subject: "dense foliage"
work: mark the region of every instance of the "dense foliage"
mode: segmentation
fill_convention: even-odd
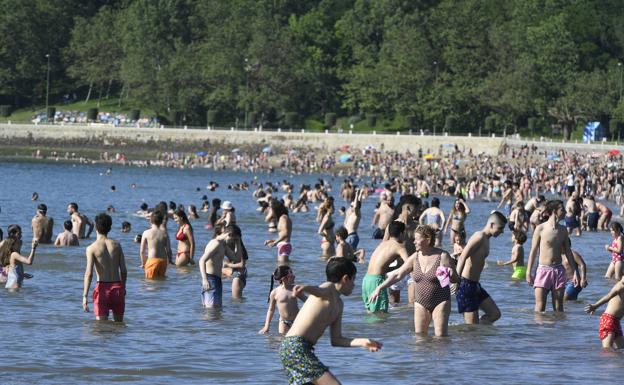
[[[309,116],[325,123],[327,115],[394,118],[402,117],[410,128],[444,128],[454,131],[474,131],[481,127],[491,130],[514,130],[520,127],[558,127],[566,131],[585,120],[624,121],[624,105],[621,101],[624,46],[624,3],[620,0],[253,0],[89,0],[0,0],[0,104],[16,107],[44,104],[49,53],[51,101],[73,93],[84,99],[113,96],[134,101],[136,108],[149,108],[164,116],[181,115],[188,124],[205,124],[209,114],[213,120],[251,122],[289,117],[290,126]]]

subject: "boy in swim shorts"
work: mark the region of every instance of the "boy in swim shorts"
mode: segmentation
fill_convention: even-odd
[[[512,241],[514,245],[512,251],[511,259],[507,262],[499,261],[497,263],[499,266],[512,265],[513,271],[511,278],[513,280],[524,280],[526,276],[526,267],[524,264],[524,252],[523,245],[527,239],[526,233],[517,230],[512,232]]]
[[[355,285],[356,268],[352,261],[345,258],[331,258],[328,262],[326,268],[326,275],[328,281],[318,286],[297,286],[292,290],[296,296],[305,291],[310,295],[297,315],[289,331],[282,341],[279,351],[279,355],[288,378],[288,383],[292,385],[301,385],[309,383],[327,383],[338,384],[336,377],[330,372],[328,367],[321,363],[314,353],[314,346],[327,327],[331,327],[331,346],[352,347],[363,347],[374,353],[383,347],[381,343],[367,338],[351,338],[343,337],[341,333],[343,303],[340,297],[351,294]]]
[[[93,292],[93,299],[94,313],[97,320],[108,320],[109,311],[112,311],[114,322],[122,322],[125,309],[125,290],[127,273],[123,251],[119,243],[107,237],[112,225],[112,220],[109,215],[102,213],[95,217],[95,223],[97,238],[86,250],[87,263],[83,285],[83,310],[88,313],[88,293],[92,278],[93,268],[95,266],[97,278],[96,286]]]
[[[402,240],[402,235],[405,229],[404,222],[393,221],[388,225],[389,239],[381,242],[371,255],[366,274],[362,283],[362,298],[365,308],[371,312],[388,312],[389,302],[388,294],[386,289],[382,290],[377,298],[372,303],[369,299],[370,294],[386,279],[386,274],[392,269],[388,266],[397,261],[397,268],[408,259],[409,255]]]
[[[475,232],[469,240],[458,260],[457,267],[457,271],[460,276],[457,292],[458,311],[464,315],[465,324],[477,324],[481,322],[492,323],[499,319],[501,315],[500,311],[496,304],[485,290],[480,285],[480,276],[485,265],[485,260],[489,254],[490,242],[490,237],[496,237],[503,233],[507,220],[503,214],[497,211],[493,211],[488,217],[485,227],[480,231]],[[483,310],[485,314],[479,318],[479,309]]]
[[[146,279],[164,279],[166,273],[168,261],[173,264],[170,242],[167,232],[162,225],[165,219],[165,215],[162,209],[153,211],[150,217],[151,228],[143,232],[141,240],[140,253],[141,265],[144,269]]]
[[[202,280],[202,294],[201,292],[202,303],[204,307],[222,307],[222,270],[225,256],[234,261],[235,253],[227,245],[234,237],[234,231],[233,227],[229,226],[223,229],[223,225],[216,225],[213,239],[207,244],[204,253],[200,259],[199,264]]]
[[[603,348],[612,348],[619,349],[624,347],[624,339],[620,322],[624,314],[624,281],[618,281],[608,293],[596,302],[585,307],[585,311],[589,314],[593,314],[603,304],[607,303],[607,307],[600,318],[599,327],[599,338],[601,339]]]
[[[567,281],[564,294],[564,301],[573,300],[577,300],[579,295],[583,288],[584,288],[588,285],[586,275],[587,277],[587,271],[586,264],[584,260],[580,254],[575,250],[571,250],[579,272],[580,276],[580,282],[575,285],[573,281],[574,274],[574,270],[567,261],[567,259],[562,256],[562,260],[564,268],[566,269]]]

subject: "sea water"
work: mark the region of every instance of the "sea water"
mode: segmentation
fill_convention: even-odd
[[[82,240],[79,247],[68,248],[40,245],[33,265],[25,269],[34,275],[18,293],[0,289],[1,383],[12,384],[104,383],[155,384],[282,384],[287,382],[278,357],[277,313],[268,335],[257,335],[266,315],[270,276],[275,266],[276,250],[265,247],[263,242],[276,236],[268,231],[250,191],[228,191],[227,185],[253,180],[278,182],[285,179],[296,185],[313,183],[320,175],[256,174],[198,169],[177,169],[114,167],[108,176],[105,165],[2,163],[0,167],[0,223],[6,235],[6,226],[15,222],[24,228],[23,254],[29,254],[30,222],[38,203],[48,204],[48,215],[55,219],[54,236],[61,232],[68,202],[77,202],[81,212],[92,218],[110,205],[114,205],[112,238],[121,241],[128,269],[126,312],[123,325],[96,322],[92,313],[84,313],[81,306],[86,247],[91,240]],[[496,261],[509,259],[511,245],[509,230],[491,242],[491,250],[481,282],[501,309],[502,317],[494,326],[466,326],[457,311],[454,297],[448,338],[416,337],[413,330],[413,309],[405,304],[406,293],[402,292],[402,303],[383,318],[365,313],[359,288],[367,267],[359,264],[354,293],[344,299],[343,334],[349,337],[368,337],[383,341],[383,350],[373,354],[361,348],[331,348],[328,332],[316,345],[316,354],[344,384],[554,383],[560,384],[619,381],[624,373],[624,355],[602,351],[597,333],[598,317],[584,314],[583,307],[606,293],[613,283],[602,278],[611,258],[603,247],[611,241],[609,233],[584,233],[582,237],[572,237],[573,247],[587,260],[589,285],[580,295],[578,302],[566,303],[566,313],[535,315],[533,290],[524,282],[511,282],[511,267],[497,267]],[[143,201],[152,206],[161,200],[201,206],[201,196],[233,201],[249,255],[249,277],[242,301],[231,299],[231,281],[225,280],[223,310],[204,310],[200,303],[201,281],[198,268],[168,268],[166,281],[147,282],[140,267],[139,246],[132,239],[148,227],[148,221],[134,214]],[[293,214],[293,268],[299,284],[323,283],[325,263],[320,260],[320,243],[313,211]],[[359,245],[370,255],[379,241],[371,239],[371,223],[376,196],[372,196],[363,203]],[[481,228],[496,203],[471,201],[466,226],[468,235]],[[200,213],[200,219],[192,222],[197,244],[195,259],[199,259],[211,235],[205,228],[207,213]],[[340,179],[331,180],[337,207],[349,205],[339,198]],[[205,187],[211,179],[221,184],[218,190],[210,193]],[[121,221],[132,223],[131,233],[120,233]],[[441,208],[447,213],[453,200],[444,197]],[[39,202],[29,199],[34,191],[39,193]],[[176,225],[172,220],[168,227],[173,237]],[[531,234],[524,251],[528,258]],[[452,251],[446,236],[443,247]],[[343,219],[336,214],[334,220],[339,224]]]

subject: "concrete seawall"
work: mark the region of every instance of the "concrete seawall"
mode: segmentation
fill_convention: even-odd
[[[8,140],[28,141],[34,144],[49,141],[66,141],[88,140],[105,144],[115,141],[135,144],[161,142],[187,144],[195,142],[199,144],[205,142],[237,145],[273,145],[289,147],[307,147],[320,150],[331,150],[347,144],[354,148],[362,148],[371,145],[379,149],[383,145],[385,150],[404,152],[408,150],[414,152],[421,148],[425,153],[429,150],[436,152],[440,146],[457,145],[461,148],[472,148],[475,153],[482,152],[493,155],[497,154],[500,147],[504,143],[504,138],[455,136],[430,136],[412,135],[328,133],[223,130],[155,128],[117,127],[105,125],[50,125],[18,124],[0,124],[0,138]]]

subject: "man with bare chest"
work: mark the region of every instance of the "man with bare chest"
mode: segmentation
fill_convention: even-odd
[[[33,238],[38,240],[39,243],[44,244],[48,244],[52,243],[52,231],[54,222],[52,218],[47,216],[47,206],[43,203],[38,205],[37,210],[37,214],[33,217],[31,222],[33,233]]]
[[[526,280],[535,290],[535,312],[541,312],[545,310],[547,294],[552,291],[553,310],[557,312],[563,312],[563,299],[567,277],[566,270],[562,263],[562,253],[566,256],[568,262],[574,272],[572,280],[575,287],[579,283],[579,274],[577,264],[571,251],[568,232],[565,227],[559,224],[566,213],[562,200],[553,200],[546,203],[546,214],[550,216],[547,221],[537,226],[533,235],[531,249],[528,260]],[[539,250],[539,263],[536,273],[532,274],[532,268]]]
[[[355,193],[355,197],[351,203],[350,207],[347,211],[345,216],[344,225],[348,233],[347,237],[344,241],[351,246],[353,250],[357,250],[357,247],[359,243],[359,237],[357,233],[358,228],[361,217],[361,210],[362,190],[358,189]]]
[[[499,319],[501,315],[500,310],[486,291],[480,285],[480,276],[483,270],[485,264],[485,260],[489,254],[491,237],[496,237],[503,233],[507,221],[504,215],[497,211],[493,211],[488,217],[487,222],[483,230],[475,232],[468,242],[458,260],[457,269],[460,279],[457,291],[457,296],[458,312],[464,314],[465,323],[470,324],[477,324],[481,322],[492,323]],[[486,313],[479,319],[479,309],[483,310]]]

